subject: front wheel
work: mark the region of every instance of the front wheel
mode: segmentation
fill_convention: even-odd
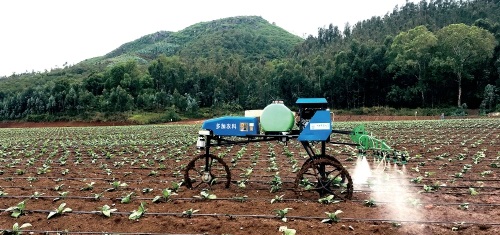
[[[186,167],[184,175],[184,183],[187,188],[192,189],[197,188],[201,186],[204,187],[215,188],[220,187],[229,188],[230,184],[231,176],[229,168],[225,162],[220,158],[214,155],[210,154],[204,154],[194,158],[190,161]]]
[[[295,190],[302,196],[308,198],[313,198],[317,193],[321,197],[328,195],[332,195],[336,198],[342,200],[351,199],[353,194],[353,183],[351,177],[346,169],[337,160],[330,156],[322,156],[324,157],[319,157],[306,161],[297,175],[295,182]]]

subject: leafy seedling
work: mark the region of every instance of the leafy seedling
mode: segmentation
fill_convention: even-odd
[[[471,187],[471,188],[468,189],[470,195],[473,196],[480,194],[478,193],[476,189]]]
[[[43,193],[41,193],[37,191],[35,191],[31,196],[31,198],[38,199],[43,195],[45,194]]]
[[[287,220],[286,216],[289,210],[292,210],[292,208],[285,208],[283,209],[278,209],[274,210],[277,217],[278,216],[283,222],[287,222],[288,218]]]
[[[93,199],[97,201],[98,200],[103,196],[103,193],[99,193],[97,194],[93,194]]]
[[[122,183],[119,181],[115,181],[111,183],[110,183],[112,187],[112,188],[107,189],[106,191],[113,191],[118,190],[118,188],[122,187],[126,187],[129,185],[126,183]]]
[[[462,203],[457,207],[461,210],[468,210],[469,206],[469,203]]]
[[[376,201],[373,199],[368,199],[370,200],[365,200],[364,203],[365,206],[370,207],[376,207],[377,205],[376,206]]]
[[[276,196],[272,199],[271,199],[270,203],[272,204],[276,202],[282,202],[283,200],[284,194],[282,195],[274,195]]]
[[[170,197],[177,194],[175,193],[171,190],[167,188],[166,188],[162,190],[162,195],[160,196],[155,196],[152,201],[153,203],[160,202],[162,200],[166,202],[170,201]]]
[[[66,204],[67,203],[61,203],[58,208],[57,208],[53,211],[50,212],[47,218],[48,219],[52,218],[54,216],[58,215],[62,215],[63,213],[72,212],[72,209],[70,208],[65,208]]]
[[[244,180],[237,181],[238,188],[243,189],[247,188],[246,187],[246,185],[247,179],[242,179]]]
[[[15,223],[10,231],[8,230],[3,230],[1,231],[3,235],[4,234],[18,235],[22,234],[22,229],[33,226],[29,223],[25,223],[20,226],[19,225],[18,223]]]
[[[56,185],[53,189],[55,190],[53,191],[58,191],[62,190],[62,189],[64,185],[65,184],[60,184],[62,185]]]
[[[62,173],[60,174],[65,175],[69,173],[69,169],[65,169],[60,172]]]
[[[314,188],[314,184],[309,181],[309,179],[305,178],[304,178],[300,181],[299,185],[304,188],[303,189],[307,191],[312,189]]]
[[[24,211],[26,207],[26,201],[21,201],[23,202],[20,202],[15,206],[10,207],[5,210],[5,212],[10,212],[11,210],[11,217],[17,218],[25,213],[24,212]]]
[[[339,202],[341,201],[336,200],[332,200],[334,199],[334,195],[331,195],[318,199],[318,202],[322,204],[334,204]]]
[[[212,200],[217,198],[218,197],[214,194],[210,194],[207,190],[203,190],[201,191],[199,196],[194,196],[192,197],[197,198],[203,200]]]
[[[95,184],[95,182],[91,182],[91,183],[86,184],[84,187],[80,188],[80,191],[89,191],[93,189]]]
[[[132,199],[132,197],[134,193],[135,192],[132,192],[128,194],[121,199],[121,203],[126,204],[130,203]]]
[[[130,220],[137,220],[143,216],[146,210],[145,207],[146,203],[142,201],[137,210],[132,211],[132,212],[129,217]]]
[[[279,229],[280,233],[281,231],[283,235],[294,235],[296,234],[296,230],[295,229],[287,228],[287,226],[280,226]]]
[[[332,213],[326,212],[324,213],[327,214],[328,219],[324,219],[320,222],[324,223],[328,223],[330,224],[332,223],[336,223],[340,221],[340,219],[338,215],[341,213],[343,213],[343,211],[339,210],[336,211]]]
[[[171,186],[172,191],[177,193],[180,187],[183,183],[182,182],[176,183],[178,182],[172,182],[172,188]]]
[[[105,206],[99,208],[101,214],[109,218],[111,215],[111,213],[117,211],[117,209],[111,209],[111,207],[107,205],[103,205]]]
[[[200,210],[193,210],[191,207],[191,209],[183,211],[182,214],[182,216],[190,218],[194,215],[193,214],[197,213]]]
[[[271,186],[270,192],[273,193],[279,191],[281,189],[282,183],[281,177],[279,176],[279,172],[276,172],[273,178],[270,182]]]
[[[464,224],[464,222],[454,222],[455,225],[453,226],[451,230],[453,231],[457,231],[461,229]]]
[[[423,178],[422,176],[418,176],[418,177],[411,179],[410,182],[415,183],[421,183],[421,182]]]
[[[70,192],[67,191],[63,192],[58,192],[59,196],[59,197],[53,199],[54,202],[62,199],[66,198],[69,193]]]
[[[493,174],[491,173],[494,173],[490,170],[486,170],[488,171],[484,171],[479,174],[483,177]]]

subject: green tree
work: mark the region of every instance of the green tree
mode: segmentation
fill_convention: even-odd
[[[434,61],[440,65],[451,69],[456,76],[456,81],[458,84],[458,106],[461,107],[462,95],[462,79],[471,77],[469,73],[476,66],[484,66],[485,62],[492,57],[496,43],[494,36],[486,30],[475,26],[468,26],[464,24],[452,24],[443,28],[437,32],[438,41],[438,45],[441,56],[438,60]]]
[[[426,83],[427,75],[429,72],[429,65],[433,56],[434,50],[437,44],[437,37],[424,26],[417,26],[417,27],[406,32],[402,32],[398,35],[397,35],[392,44],[388,53],[392,59],[392,62],[388,68],[391,72],[397,71],[395,75],[401,74],[413,76],[417,79],[417,82],[415,90],[419,92],[422,100],[422,104],[425,105],[425,93],[427,85]]]
[[[489,84],[485,87],[485,88],[483,96],[483,100],[480,106],[482,112],[485,112],[483,113],[494,111],[498,96],[496,93],[496,86]]]

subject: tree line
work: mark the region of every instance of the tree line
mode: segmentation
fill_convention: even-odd
[[[460,107],[480,108],[485,112],[500,110],[500,44],[500,26],[498,19],[499,1],[480,0],[463,2],[435,0],[430,2],[408,3],[383,17],[374,17],[351,26],[346,24],[343,31],[332,25],[326,28],[319,28],[317,36],[309,36],[286,57],[270,59],[257,55],[259,45],[252,45],[245,49],[243,44],[218,42],[224,48],[204,56],[188,55],[161,55],[146,63],[131,60],[103,68],[89,68],[82,65],[76,65],[43,73],[19,75],[8,79],[18,79],[27,76],[37,77],[37,82],[23,90],[5,89],[0,90],[0,119],[7,120],[35,117],[75,116],[88,118],[97,113],[112,114],[134,111],[169,112],[195,116],[200,114],[200,109],[225,110],[232,111],[263,108],[273,100],[280,99],[290,106],[300,97],[326,97],[332,109],[347,109],[376,106],[405,107],[411,108]],[[251,57],[241,53],[230,53],[235,45],[242,51],[250,51]],[[191,51],[203,51],[203,42]]]

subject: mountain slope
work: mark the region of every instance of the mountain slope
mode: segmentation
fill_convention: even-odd
[[[278,26],[271,24],[261,17],[255,16],[239,16],[198,23],[177,32],[162,31],[147,35],[131,42],[126,43],[102,57],[95,58],[89,61],[96,63],[113,64],[117,62],[133,59],[139,62],[144,63],[156,58],[159,54],[164,54],[168,56],[178,55],[188,60],[201,57],[205,58],[226,57],[237,55],[250,61],[262,59],[269,59],[284,58],[293,50],[294,46],[302,42],[303,39],[286,31]]]

